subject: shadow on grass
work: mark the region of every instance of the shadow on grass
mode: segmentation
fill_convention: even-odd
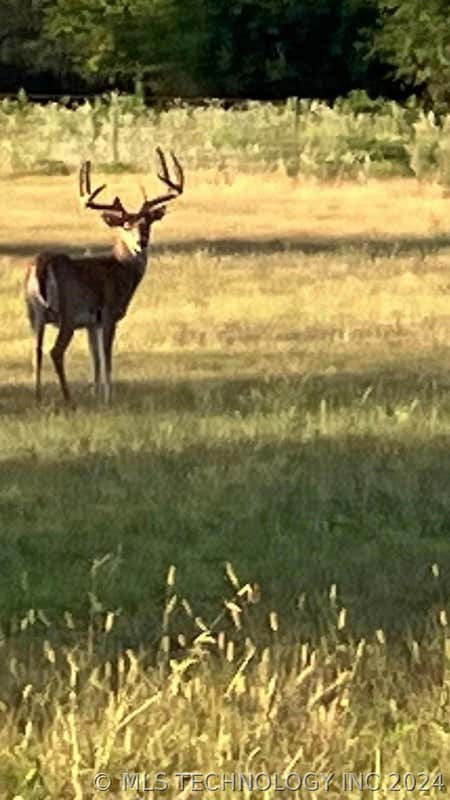
[[[198,414],[204,417],[220,414],[272,413],[293,407],[299,412],[317,412],[323,399],[334,412],[358,409],[370,396],[370,404],[376,404],[387,410],[414,404],[425,408],[432,400],[446,408],[450,400],[449,348],[440,347],[428,355],[393,358],[388,365],[375,359],[371,368],[346,368],[347,354],[336,355],[333,373],[294,369],[292,364],[308,364],[308,344],[304,348],[297,346],[286,354],[290,364],[289,374],[284,374],[280,353],[196,351],[124,353],[117,358],[117,372],[121,375],[131,374],[145,362],[147,375],[176,374],[177,379],[151,378],[144,380],[114,380],[112,411],[134,415],[161,414]],[[43,402],[36,406],[32,374],[28,381],[5,383],[0,386],[0,414],[7,417],[35,411],[45,414],[50,411],[64,411],[58,381],[48,368],[43,390]],[[104,413],[104,405],[93,397],[90,381],[71,381],[69,368],[69,382],[79,413]],[[26,373],[26,363],[14,361],[5,363],[2,368],[15,376]],[[88,358],[76,356],[77,372],[88,367]],[[263,362],[266,374],[254,373]]]
[[[70,456],[62,448],[57,460],[32,447],[28,453],[3,461],[0,476],[0,574],[0,617],[5,621],[32,608],[43,610],[51,619],[61,619],[65,610],[86,621],[95,596],[108,609],[122,609],[116,633],[125,647],[159,639],[165,588],[164,579],[170,563],[178,565],[178,590],[205,619],[211,618],[232,590],[224,578],[224,562],[231,561],[243,582],[257,582],[264,592],[259,614],[261,625],[268,610],[277,609],[285,631],[308,634],[322,628],[328,588],[336,582],[340,604],[348,609],[350,629],[358,636],[382,627],[392,634],[420,631],[432,606],[444,607],[450,595],[450,497],[448,493],[450,449],[447,435],[415,435],[394,427],[374,432],[328,434],[313,427],[305,438],[306,412],[318,409],[324,392],[333,407],[356,411],[355,394],[375,384],[369,404],[409,404],[421,392],[415,376],[401,381],[394,372],[360,375],[316,376],[305,382],[297,377],[275,379],[273,385],[260,379],[147,383],[118,388],[120,397],[111,415],[111,452],[92,452],[88,426]],[[244,427],[233,440],[220,435],[202,436],[196,444],[186,432],[194,423],[188,420],[179,439],[160,440],[145,421],[153,412],[175,412],[175,422],[181,426],[184,412],[192,412],[198,420],[210,415],[232,415],[273,414],[275,418],[296,403],[296,412],[283,436],[276,428],[250,434]],[[116,436],[114,411],[130,410],[120,436]],[[428,405],[436,390],[425,387],[419,399]],[[436,560],[443,569],[439,581],[432,577],[430,567]],[[15,407],[30,400],[30,391],[23,389]],[[306,611],[298,611],[297,598],[306,592]],[[12,403],[16,386],[6,393]]]
[[[362,250],[370,258],[394,255],[405,255],[419,252],[422,256],[450,247],[450,235],[438,234],[431,236],[382,236],[369,238],[365,235],[319,236],[301,235],[287,238],[270,236],[252,239],[246,238],[201,238],[152,245],[152,254],[190,254],[206,249],[211,255],[267,255],[288,252],[296,252],[308,254],[334,253],[346,250]],[[0,242],[0,256],[33,256],[38,252],[47,250],[60,252],[66,248],[59,242],[41,241],[39,242]],[[71,247],[69,251],[75,255],[83,255],[86,251],[86,247]],[[93,246],[88,249],[93,254],[106,251],[104,246]]]

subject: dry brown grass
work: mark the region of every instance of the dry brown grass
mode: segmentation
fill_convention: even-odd
[[[150,346],[166,352],[190,349],[232,353],[237,350],[287,354],[291,369],[299,367],[295,343],[309,350],[301,356],[304,370],[326,349],[325,369],[367,367],[376,359],[398,360],[399,349],[406,346],[409,358],[436,357],[429,349],[446,341],[449,312],[446,288],[450,282],[445,236],[449,202],[440,187],[403,180],[357,184],[321,185],[294,182],[278,177],[236,177],[229,186],[217,175],[205,173],[189,176],[185,196],[171,206],[169,215],[153,232],[157,249],[151,263],[151,269],[124,325],[119,347],[134,351],[145,336]],[[4,285],[20,288],[19,271],[37,246],[61,249],[108,248],[111,232],[92,214],[77,207],[74,178],[30,178],[2,181],[2,189],[9,202],[0,235]],[[20,342],[8,332],[4,356],[27,358],[23,343],[27,336],[20,307],[12,296],[3,307],[13,317]],[[138,177],[108,176],[108,187],[132,204],[139,201]]]
[[[197,240],[213,241],[217,237],[249,240],[279,237],[310,237],[373,236],[427,236],[448,232],[448,202],[445,189],[437,184],[421,184],[409,179],[385,181],[370,180],[367,184],[345,183],[328,184],[288,179],[277,174],[262,176],[235,176],[227,182],[220,173],[199,172],[188,176],[185,196],[172,206],[173,212],[164,221],[157,238],[165,242]],[[0,243],[33,243],[39,239],[52,241],[58,244],[109,242],[108,230],[94,224],[94,216],[79,210],[76,198],[76,177],[52,177],[30,176],[0,179],[3,196],[8,197],[8,213],[3,215]],[[140,201],[139,180],[158,191],[157,181],[149,175],[136,176],[110,175],[105,177],[110,191],[122,195],[126,203],[137,205]],[[73,235],[74,224],[78,233]]]

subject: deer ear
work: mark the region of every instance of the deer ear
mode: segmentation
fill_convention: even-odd
[[[105,212],[100,215],[104,221],[108,226],[113,227],[121,226],[123,223],[123,215],[118,213],[110,212]]]

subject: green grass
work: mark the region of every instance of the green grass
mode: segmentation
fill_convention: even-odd
[[[59,619],[66,608],[81,616],[88,615],[92,564],[107,557],[106,565],[97,570],[97,594],[106,608],[120,608],[139,641],[158,629],[166,568],[176,563],[182,591],[205,615],[216,607],[224,593],[223,564],[230,559],[243,580],[260,584],[265,604],[282,612],[287,626],[302,624],[296,610],[297,596],[324,597],[331,583],[337,583],[356,632],[420,626],[439,597],[429,569],[434,561],[446,567],[450,553],[450,502],[447,489],[450,461],[447,439],[450,405],[444,378],[436,371],[447,355],[445,346],[430,347],[428,329],[416,354],[407,342],[412,330],[367,327],[350,334],[334,329],[329,320],[314,320],[314,311],[293,301],[297,278],[292,256],[259,257],[244,286],[235,279],[247,269],[245,257],[221,263],[205,253],[190,264],[183,256],[164,257],[146,282],[119,339],[116,366],[120,376],[112,409],[97,408],[86,387],[88,365],[81,338],[67,360],[78,403],[76,414],[64,413],[49,365],[43,409],[35,410],[30,379],[17,354],[27,347],[15,282],[6,270],[2,277],[5,317],[12,316],[3,369],[9,379],[2,391],[0,526],[2,532],[0,608],[4,621],[33,607]],[[313,279],[324,276],[324,284],[312,284],[314,292],[325,291],[331,258],[317,261]],[[297,293],[309,285],[305,266],[299,266]],[[267,294],[277,276],[286,280],[283,292]],[[439,591],[448,596],[450,578],[443,568]],[[354,255],[348,272],[356,276],[362,267]],[[186,295],[187,286],[192,296],[199,291],[199,308]],[[396,262],[391,257],[384,268],[396,271]],[[364,276],[350,278],[363,287]]]
[[[114,557],[98,574],[98,594],[107,608],[120,608],[151,631],[160,615],[164,575],[171,562],[177,565],[183,591],[201,610],[215,607],[223,595],[222,565],[231,559],[242,579],[260,583],[268,603],[296,620],[295,601],[300,593],[323,593],[336,581],[356,628],[396,627],[417,623],[436,598],[428,572],[433,561],[446,565],[449,554],[449,500],[447,488],[450,460],[445,429],[445,397],[427,409],[427,391],[413,393],[421,403],[412,412],[405,401],[405,387],[384,375],[384,387],[391,397],[392,412],[378,395],[359,406],[364,387],[353,382],[353,393],[329,381],[308,384],[280,379],[233,381],[196,380],[146,383],[137,388],[117,387],[122,398],[111,412],[80,409],[73,419],[53,413],[27,413],[4,421],[1,437],[0,517],[3,571],[0,599],[3,619],[35,607],[60,616],[65,609],[87,613],[91,563],[110,554]],[[448,576],[444,570],[443,589],[448,594]],[[433,407],[444,417],[435,421]]]
[[[428,772],[430,797],[441,795],[433,781],[449,761],[450,446],[449,243],[445,234],[447,202],[440,189],[403,182],[316,186],[242,179],[222,189],[193,175],[190,194],[157,231],[153,262],[119,331],[115,361],[115,394],[111,408],[99,407],[89,395],[86,343],[78,334],[68,354],[67,367],[78,410],[65,412],[47,356],[43,407],[35,408],[30,367],[31,339],[20,294],[24,265],[38,242],[79,248],[98,241],[88,215],[74,217],[71,182],[64,177],[8,182],[9,215],[0,233],[0,794],[8,800],[94,800],[93,774],[111,774],[111,797],[121,797],[120,776],[125,772],[166,772],[168,797],[182,797],[174,772],[336,772]],[[334,783],[329,797],[342,797],[342,784]],[[270,796],[250,789],[246,798]]]

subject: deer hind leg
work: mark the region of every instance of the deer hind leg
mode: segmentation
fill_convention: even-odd
[[[43,343],[45,327],[45,322],[39,320],[36,325],[36,329],[35,333],[36,337],[34,366],[35,376],[35,393],[36,401],[40,402],[42,397],[41,386],[42,359],[43,353]]]
[[[43,348],[43,343],[45,327],[45,322],[43,313],[31,303],[27,303],[27,310],[29,319],[35,338],[35,343],[32,362],[32,366],[35,379],[35,396],[38,403],[41,399],[41,379]]]
[[[74,333],[74,329],[71,327],[64,326],[59,329],[57,338],[53,347],[50,353],[59,381],[64,400],[67,404],[71,404],[72,401],[65,375],[64,364],[64,355],[66,350],[70,343]]]
[[[100,391],[101,363],[100,355],[99,338],[101,330],[99,326],[92,326],[87,329],[88,337],[88,341],[91,357],[93,373],[93,383],[94,393],[98,398]]]

